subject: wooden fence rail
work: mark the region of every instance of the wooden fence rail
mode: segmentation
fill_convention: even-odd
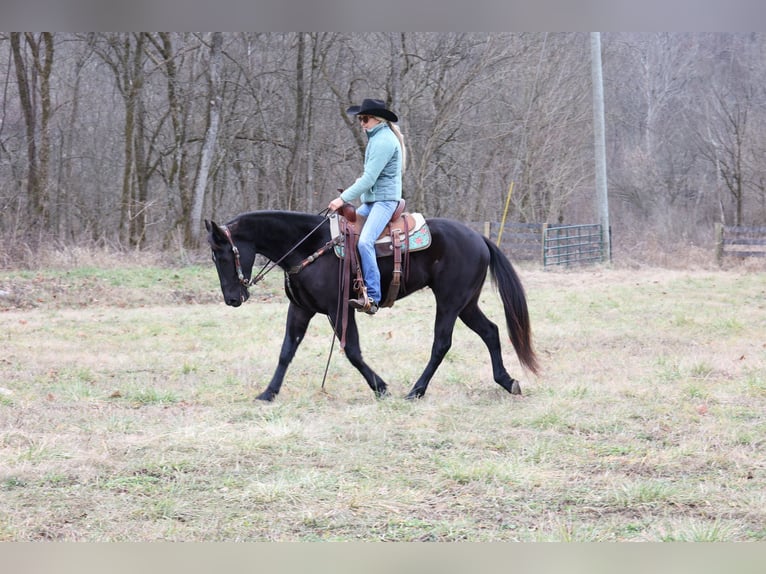
[[[721,264],[724,256],[747,257],[766,257],[766,227],[762,226],[728,226],[717,223],[715,227],[716,251],[716,258],[719,264]]]

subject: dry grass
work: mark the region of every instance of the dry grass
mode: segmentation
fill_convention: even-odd
[[[475,541],[756,540],[766,539],[766,464],[763,459],[766,403],[766,284],[761,273],[748,270],[587,269],[562,273],[521,268],[545,375],[523,382],[524,397],[511,397],[492,382],[487,353],[479,339],[459,325],[452,348],[423,401],[403,401],[428,357],[433,307],[429,293],[418,293],[373,318],[361,317],[365,357],[391,385],[394,397],[378,401],[336,349],[324,392],[319,386],[331,341],[329,324],[320,317],[313,323],[275,404],[254,404],[276,364],[286,303],[280,293],[281,277],[272,273],[248,305],[236,310],[222,306],[212,265],[172,268],[136,262],[104,268],[89,265],[0,274],[3,329],[0,364],[0,540],[471,540]],[[489,316],[500,322],[499,300],[488,285],[483,296]],[[509,344],[505,355],[512,374],[521,375]]]

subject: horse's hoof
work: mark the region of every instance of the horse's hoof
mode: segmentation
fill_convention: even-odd
[[[273,402],[275,398],[276,394],[270,391],[264,391],[256,397],[257,402],[258,401],[267,402]]]
[[[515,378],[512,382],[510,393],[513,395],[522,395],[522,392],[520,384]]]

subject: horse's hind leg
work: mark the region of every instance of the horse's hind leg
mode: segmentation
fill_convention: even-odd
[[[285,374],[290,363],[294,357],[299,346],[305,334],[309,324],[314,315],[314,313],[296,306],[291,303],[288,308],[285,333],[279,357],[278,365],[266,389],[256,397],[258,400],[269,401],[273,401],[280,390]]]
[[[522,394],[519,382],[511,377],[504,366],[498,328],[496,324],[489,320],[479,307],[477,299],[467,306],[460,314],[461,320],[472,330],[479,335],[486,345],[490,354],[494,379],[499,385],[512,394]]]
[[[431,356],[425,369],[411,390],[406,397],[408,399],[423,398],[429,383],[447,353],[451,347],[453,330],[457,318],[454,313],[447,313],[440,310],[437,303],[436,318],[434,332],[434,340],[432,345]]]

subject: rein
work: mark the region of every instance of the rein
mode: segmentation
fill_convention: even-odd
[[[264,264],[256,275],[249,280],[245,277],[242,269],[239,250],[233,240],[230,230],[226,224],[220,226],[231,246],[235,261],[235,267],[239,281],[246,288],[253,286],[263,279],[271,270],[278,266],[318,229],[321,227],[327,217],[327,210],[324,211],[325,218],[281,257],[277,262],[268,261]],[[327,251],[335,242],[331,241],[319,250],[305,259],[300,264],[289,271],[291,273],[296,273]]]

